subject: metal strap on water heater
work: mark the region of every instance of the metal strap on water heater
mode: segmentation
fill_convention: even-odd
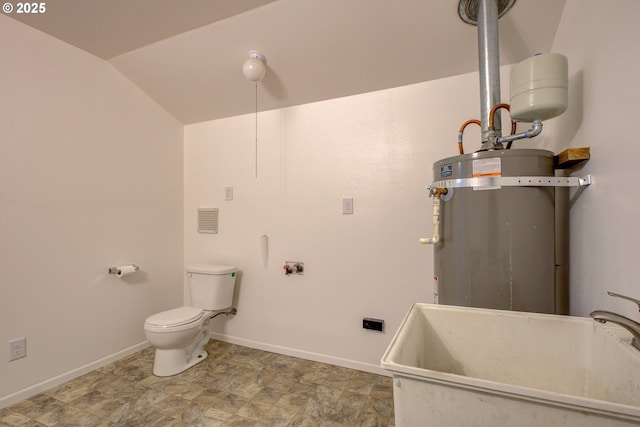
[[[498,176],[487,177],[465,178],[449,179],[434,182],[429,188],[446,188],[483,187],[581,187],[591,185],[591,176],[587,175],[583,177],[557,177],[535,176],[510,177]]]

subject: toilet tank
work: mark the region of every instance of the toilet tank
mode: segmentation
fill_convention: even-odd
[[[186,270],[191,298],[191,306],[205,310],[223,310],[232,306],[235,284],[237,268],[232,266],[211,265],[188,266]]]

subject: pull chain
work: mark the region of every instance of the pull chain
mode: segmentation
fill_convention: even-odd
[[[255,170],[256,180],[258,177],[258,83],[256,80],[255,85]]]

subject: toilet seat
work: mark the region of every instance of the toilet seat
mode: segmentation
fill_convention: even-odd
[[[177,308],[157,313],[147,318],[144,325],[146,330],[153,332],[175,332],[188,329],[199,326],[202,322],[204,314],[204,310],[198,308],[187,306]]]

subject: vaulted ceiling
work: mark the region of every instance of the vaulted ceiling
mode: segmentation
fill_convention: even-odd
[[[478,70],[477,28],[462,22],[458,16],[458,0],[55,0],[46,2],[45,14],[12,14],[7,15],[108,61],[180,121],[187,124],[253,112],[256,106],[255,85],[243,77],[241,66],[250,50],[257,49],[267,57],[267,75],[258,85],[258,109],[267,110],[362,93],[442,78]],[[515,63],[535,53],[550,51],[564,6],[565,0],[517,0],[512,9],[499,20],[501,64]]]

